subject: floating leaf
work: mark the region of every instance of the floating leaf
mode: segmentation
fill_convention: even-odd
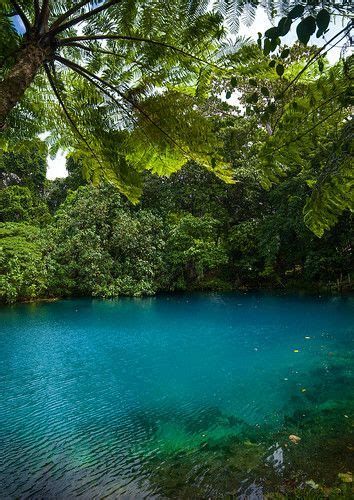
[[[315,483],[313,479],[306,481],[305,484],[306,484],[312,488],[314,489],[318,489],[319,488],[319,484]]]
[[[295,435],[291,435],[293,434],[289,435],[289,439],[292,443],[297,444],[301,441],[301,438],[299,436]]]
[[[351,472],[348,472],[344,473],[340,473],[338,474],[338,478],[343,482],[347,483],[351,483],[352,481],[352,474]]]

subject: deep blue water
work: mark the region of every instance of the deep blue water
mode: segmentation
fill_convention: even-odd
[[[354,298],[247,295],[224,294],[164,297],[107,301],[85,299],[13,306],[0,308],[0,498],[69,498],[80,495],[84,498],[128,496],[149,496],[190,497],[250,493],[261,499],[263,491],[279,491],[290,480],[300,486],[311,480],[324,484],[334,484],[338,474],[347,470],[350,462],[350,434],[353,427],[353,386],[352,382]],[[291,433],[302,438],[297,446],[287,439]]]

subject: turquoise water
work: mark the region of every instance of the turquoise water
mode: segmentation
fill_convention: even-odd
[[[353,381],[352,377],[354,298],[244,295],[225,294],[164,297],[107,301],[83,299],[0,308],[0,498],[101,498],[155,496],[187,498],[235,495],[241,498],[261,498],[264,493],[277,491],[286,494],[289,488],[310,488],[305,481],[314,481],[321,489],[338,484],[338,474],[350,470],[353,446],[350,442],[353,425]],[[292,433],[302,438],[297,446],[288,439]]]

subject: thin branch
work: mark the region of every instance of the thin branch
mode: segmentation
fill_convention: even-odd
[[[33,1],[34,7],[34,14],[35,12],[34,23],[35,26],[38,30],[40,15],[41,10],[39,0],[35,0]]]
[[[78,16],[71,20],[63,24],[57,24],[57,21],[55,22],[50,31],[50,35],[54,36],[59,33],[99,13],[120,2],[122,0],[109,0],[96,8]]]
[[[82,44],[73,42],[74,43],[66,44],[65,43],[65,47],[70,47],[79,48],[79,49],[93,53],[97,52],[100,53],[109,55],[113,55],[117,57],[125,57],[115,52],[99,48],[95,48],[86,46]]]
[[[344,109],[344,106],[340,106],[335,110],[333,112],[326,116],[318,122],[313,126],[304,132],[298,135],[294,138],[289,141],[288,141],[272,151],[272,154],[277,151],[301,139],[320,125],[335,114],[342,109]]]
[[[70,124],[74,130],[89,149],[93,156],[100,165],[102,167],[103,167],[102,163],[97,157],[95,153],[86,139],[79,130],[70,114],[69,113],[60,95],[53,78],[48,66],[47,63],[44,63],[44,68],[48,78],[50,84],[52,89]]]
[[[217,65],[200,58],[188,52],[173,45],[164,42],[151,39],[133,36],[123,35],[113,35],[109,34],[105,35],[101,35],[83,36],[72,37],[61,39],[59,41],[61,46],[69,45],[70,43],[75,42],[95,40],[122,40],[142,42],[160,46],[173,50],[185,56],[193,59],[197,61],[205,64],[220,69],[224,69],[217,66]]]
[[[29,32],[31,28],[31,24],[29,20],[22,9],[18,2],[15,0],[10,0],[10,1],[14,8],[16,12],[19,16],[21,19],[21,20],[25,27],[27,33],[28,32]]]
[[[56,28],[60,25],[73,14],[86,5],[92,1],[90,0],[83,0],[77,4],[72,7],[67,11],[57,18],[51,27],[51,30]]]
[[[39,15],[38,22],[38,28],[41,34],[48,30],[47,29],[48,20],[50,11],[49,0],[43,0],[42,7]]]
[[[73,62],[59,56],[56,56],[56,60],[75,71],[81,73],[83,73],[92,78],[95,79],[115,92],[123,99],[130,103],[133,108],[137,110],[165,136],[167,137],[170,142],[183,152],[188,158],[190,155],[163,129],[150,117],[148,113],[135,102],[131,99],[125,95],[114,86],[96,75],[88,70]]]
[[[334,36],[327,42],[312,56],[304,67],[289,83],[285,88],[280,95],[283,96],[287,91],[299,78],[307,69],[323,50],[334,40],[344,32],[350,30],[352,23],[348,25]],[[341,38],[345,37],[347,33],[345,33],[344,37]]]
[[[65,47],[79,48],[80,49],[94,54],[96,53],[100,53],[108,55],[112,55],[116,57],[125,59],[125,56],[116,52],[110,51],[105,49],[89,47],[79,43],[73,43],[75,42],[65,45]],[[145,65],[139,61],[135,59],[134,59],[130,61],[131,65],[129,69],[132,70],[134,66],[137,66],[151,73],[156,73],[158,72],[154,70]]]

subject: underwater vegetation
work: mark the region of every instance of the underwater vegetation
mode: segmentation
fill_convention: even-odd
[[[296,381],[290,391],[289,399],[284,406],[284,415],[277,425],[268,423],[252,425],[234,415],[227,414],[216,407],[205,408],[201,411],[190,415],[179,412],[173,415],[165,410],[157,420],[138,414],[133,418],[145,423],[147,440],[138,450],[142,463],[142,477],[148,481],[150,494],[171,498],[251,498],[325,498],[353,498],[352,480],[353,456],[353,414],[354,402],[351,389],[353,380],[351,369],[353,356],[344,351],[336,353],[325,366],[312,370],[309,374],[307,388],[299,392]],[[288,435],[293,435],[300,438],[293,443]]]

